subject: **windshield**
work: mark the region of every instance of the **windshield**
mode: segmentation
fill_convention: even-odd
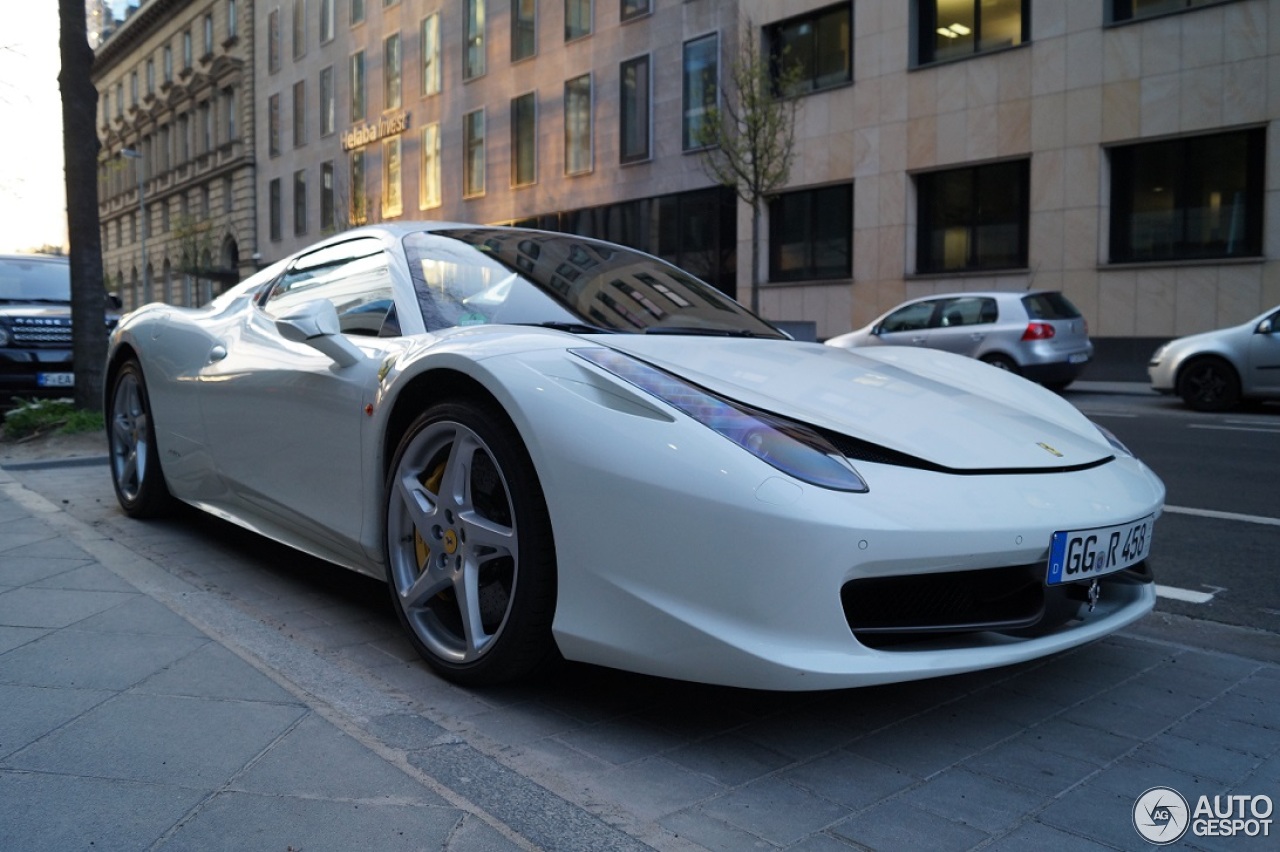
[[[580,332],[702,334],[785,338],[782,333],[712,287],[676,267],[652,257],[610,244],[568,234],[500,228],[466,228],[409,234],[405,247],[427,330],[436,330],[453,326],[500,323],[562,326]]]
[[[70,283],[69,264],[65,261],[40,258],[2,257],[0,261],[0,301],[70,302]]]

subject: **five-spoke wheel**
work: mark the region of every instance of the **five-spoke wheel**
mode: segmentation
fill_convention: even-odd
[[[111,401],[108,429],[109,453],[113,485],[120,505],[128,515],[138,518],[151,517],[162,514],[170,508],[172,501],[161,471],[149,399],[141,369],[136,361],[131,360],[124,363],[114,375],[110,397]]]
[[[472,684],[496,683],[532,673],[555,656],[550,630],[555,598],[554,553],[545,503],[532,465],[514,428],[500,415],[469,403],[448,403],[431,408],[411,426],[398,446],[387,488],[387,572],[397,611],[418,650],[437,671],[456,681]]]

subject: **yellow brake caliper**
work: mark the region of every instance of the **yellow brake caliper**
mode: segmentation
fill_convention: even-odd
[[[421,534],[419,530],[415,524],[414,531],[414,541],[415,553],[419,575],[425,570],[431,555],[431,551],[426,539]],[[429,477],[420,480],[425,489],[432,495],[438,495],[445,470],[445,463],[441,462],[434,470]]]

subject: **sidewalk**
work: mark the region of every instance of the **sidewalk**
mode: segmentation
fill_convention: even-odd
[[[137,523],[119,515],[101,459],[0,468],[0,823],[6,850],[159,849],[349,850],[353,849],[772,850],[924,849],[1059,850],[1149,848],[1133,828],[1134,801],[1150,787],[1172,786],[1194,805],[1200,795],[1280,795],[1280,636],[1156,613],[1128,631],[1047,660],[986,672],[900,685],[812,694],[772,694],[677,683],[577,665],[536,684],[482,691],[458,689],[434,677],[406,646],[380,586],[194,514],[169,522]],[[1277,825],[1269,837],[1184,837],[1183,847],[1230,851],[1274,848]]]

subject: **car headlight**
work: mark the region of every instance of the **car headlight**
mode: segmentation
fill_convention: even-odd
[[[0,325],[0,347],[8,346],[11,341],[11,335],[8,329]]]
[[[824,438],[808,426],[739,403],[703,389],[629,356],[604,348],[570,349],[575,354],[670,405],[746,450],[764,462],[801,481],[833,490],[862,493],[869,491],[867,484],[842,455]]]
[[[1124,455],[1133,457],[1134,453],[1109,430],[1096,422],[1092,423],[1113,448]]]

